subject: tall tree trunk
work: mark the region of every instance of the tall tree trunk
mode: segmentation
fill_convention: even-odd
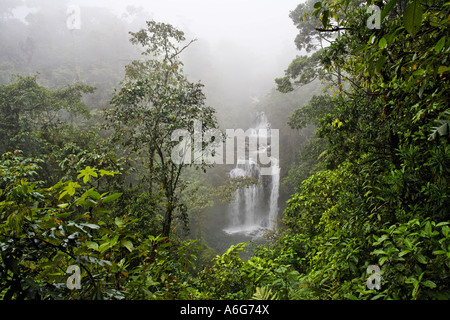
[[[169,237],[170,235],[172,219],[173,212],[175,208],[174,207],[171,202],[170,200],[168,203],[168,205],[164,215],[163,227],[162,236],[165,237]]]
[[[149,148],[149,177],[148,175],[149,181],[148,191],[149,193],[150,199],[153,199],[153,178],[154,162],[155,150],[154,150],[151,145]]]

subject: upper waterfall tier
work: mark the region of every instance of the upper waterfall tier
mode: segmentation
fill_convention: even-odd
[[[230,178],[243,177],[251,177],[257,180],[257,184],[241,189],[236,191],[235,200],[229,207],[228,213],[229,221],[229,225],[224,231],[231,234],[240,232],[257,237],[260,237],[268,229],[275,229],[278,212],[279,181],[280,177],[279,159],[270,156],[271,164],[271,175],[262,175],[260,165],[257,161],[255,154],[262,153],[267,153],[271,146],[267,138],[270,133],[270,124],[265,114],[262,112],[256,115],[253,127],[250,132],[259,139],[256,152],[248,152],[249,157],[246,159],[238,159],[236,167],[229,172]]]

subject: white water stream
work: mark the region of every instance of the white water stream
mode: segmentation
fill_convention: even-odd
[[[233,234],[240,233],[257,238],[261,237],[267,229],[272,230],[276,229],[276,221],[278,214],[278,204],[280,176],[279,159],[270,156],[270,165],[271,175],[262,175],[260,165],[258,162],[258,154],[265,153],[267,154],[271,146],[268,138],[270,131],[270,125],[264,113],[258,113],[255,124],[251,131],[252,136],[258,139],[256,150],[247,150],[248,155],[248,159],[238,159],[236,167],[230,171],[230,178],[243,177],[252,177],[258,181],[258,184],[237,190],[234,202],[230,204],[227,212],[229,220],[229,225],[223,230],[229,234]]]

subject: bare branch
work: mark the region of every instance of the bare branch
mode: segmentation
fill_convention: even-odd
[[[316,31],[321,32],[337,32],[343,30],[353,30],[350,28],[344,27],[340,27],[334,26],[330,29],[316,28],[315,29]]]
[[[191,40],[187,45],[186,45],[178,51],[172,55],[171,59],[172,59],[180,54],[194,42],[198,40],[196,39]]]

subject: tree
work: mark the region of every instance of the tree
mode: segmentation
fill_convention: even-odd
[[[32,76],[17,76],[15,83],[8,85],[0,85],[0,112],[1,116],[0,127],[0,133],[2,137],[0,144],[0,153],[20,149],[30,154],[36,155],[36,149],[39,149],[38,142],[29,139],[36,139],[37,141],[38,137],[31,137],[30,134],[41,132],[40,137],[45,137],[49,132],[62,124],[67,116],[72,117],[81,116],[85,118],[89,118],[89,111],[86,106],[82,101],[83,94],[93,92],[95,88],[80,84],[59,89],[54,90],[50,90],[42,86],[37,83],[37,75]]]
[[[320,67],[320,52],[327,46],[332,43],[335,36],[331,30],[321,32],[317,32],[323,21],[313,13],[319,8],[319,3],[315,0],[309,0],[305,3],[299,4],[289,15],[292,21],[299,31],[295,39],[295,44],[298,50],[305,51],[310,55],[304,55],[298,56],[293,60],[285,71],[285,77],[275,79],[278,91],[285,93],[293,91],[296,86],[302,86],[312,82],[316,79],[326,78],[330,80],[330,74],[322,71]],[[340,77],[340,71],[336,74]]]
[[[294,261],[305,275],[303,284],[313,291],[315,297],[324,298],[448,299],[448,280],[449,272],[448,255],[449,233],[449,155],[447,121],[449,93],[449,5],[444,1],[345,1],[325,0],[316,3],[312,15],[322,22],[316,31],[340,33],[329,46],[318,51],[321,72],[333,73],[340,69],[345,88],[338,97],[332,99],[332,108],[321,116],[317,134],[327,142],[326,150],[321,159],[327,167],[303,181],[298,192],[289,200],[285,215],[286,231],[280,239],[281,252],[288,250],[282,246],[286,238],[308,239],[305,248],[296,249]],[[289,120],[292,127],[301,127],[323,111],[316,98],[310,105],[315,109],[297,110]],[[379,264],[384,279],[379,292],[364,286],[368,276],[367,265]],[[382,28],[370,29],[366,23],[370,16],[367,7],[374,4],[380,7]]]
[[[50,90],[38,83],[38,74],[31,76],[23,76],[17,75],[13,83],[6,85],[0,85],[0,134],[2,138],[0,142],[0,154],[17,150],[22,150],[25,156],[38,157],[45,161],[40,170],[46,172],[40,176],[45,182],[57,182],[72,169],[76,170],[73,161],[74,154],[83,152],[87,153],[91,152],[100,145],[99,133],[92,128],[89,132],[85,129],[90,123],[90,112],[83,100],[85,94],[94,92],[95,88],[82,84],[78,84]],[[72,164],[66,167],[62,164],[72,160]],[[92,163],[84,163],[84,165],[95,165]],[[103,152],[97,149],[98,153]],[[66,158],[71,156],[71,160]]]
[[[144,48],[142,55],[147,58],[143,60],[135,60],[126,67],[126,75],[121,88],[111,101],[113,108],[106,113],[109,126],[115,130],[113,134],[113,141],[119,142],[131,153],[144,155],[148,173],[146,180],[148,193],[153,199],[155,186],[162,193],[165,198],[162,236],[169,236],[174,213],[177,208],[180,212],[182,219],[186,221],[186,209],[181,201],[180,192],[184,189],[181,177],[184,168],[188,166],[205,169],[207,165],[203,160],[198,163],[177,163],[171,160],[172,149],[180,142],[172,140],[172,134],[177,130],[187,130],[192,137],[196,129],[200,129],[202,133],[209,129],[217,129],[217,123],[214,109],[204,105],[205,96],[202,92],[202,84],[189,82],[183,74],[180,55],[194,40],[181,47],[185,40],[184,33],[167,24],[148,21],[147,28],[131,34],[131,42]],[[201,128],[193,128],[195,120],[201,122]],[[203,143],[198,147],[203,151],[207,149],[207,144]]]

